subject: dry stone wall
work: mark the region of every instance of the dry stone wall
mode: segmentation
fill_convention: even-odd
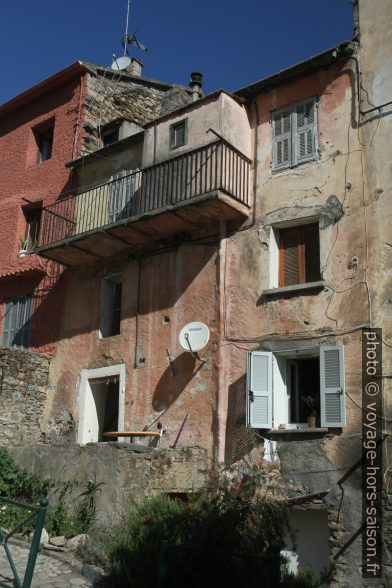
[[[44,355],[15,349],[2,348],[0,350],[0,445],[18,445],[38,443],[42,440],[42,430],[48,387],[48,376],[50,360]]]

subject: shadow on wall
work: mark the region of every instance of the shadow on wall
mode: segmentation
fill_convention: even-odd
[[[158,412],[165,411],[174,403],[195,375],[195,370],[196,358],[188,352],[184,352],[172,361],[172,365],[167,368],[160,379],[155,390],[152,402],[154,410]],[[174,368],[175,376],[173,372]]]
[[[227,423],[226,428],[225,461],[233,463],[241,459],[252,449],[253,445],[252,437],[246,427],[246,376],[245,374],[229,386]]]

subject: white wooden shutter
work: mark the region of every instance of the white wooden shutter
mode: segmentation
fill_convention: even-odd
[[[295,158],[297,163],[314,157],[316,153],[316,102],[313,98],[312,100],[300,103],[301,104],[296,105],[293,114],[293,123],[295,135],[294,139],[295,145]]]
[[[344,382],[344,357],[343,346],[337,346],[333,347],[325,346],[320,347],[320,391],[321,427],[345,427],[345,405]]]
[[[272,409],[273,405],[272,392],[272,352],[258,351],[252,351],[248,353],[247,378],[247,426],[255,428],[272,428]]]
[[[139,187],[140,181],[139,174],[135,174],[139,169],[133,170],[121,170],[112,176],[112,180],[117,180],[110,183],[109,186],[108,214],[108,222],[112,223],[124,218],[127,218],[132,215],[132,199],[136,191]]]
[[[284,109],[273,114],[272,122],[273,132],[273,168],[276,169],[282,168],[291,165],[291,113],[290,109]]]

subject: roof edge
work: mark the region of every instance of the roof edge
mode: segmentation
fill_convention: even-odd
[[[241,88],[233,93],[237,96],[247,99],[251,99],[260,93],[279,85],[299,76],[307,73],[324,66],[330,65],[334,62],[346,59],[355,51],[356,43],[352,41],[344,41],[335,46],[305,60],[297,63],[265,78]]]
[[[94,73],[85,64],[80,61],[77,61],[46,79],[31,87],[16,96],[8,101],[0,105],[0,118],[13,111],[17,108],[27,103],[46,91],[47,89],[56,87],[66,79],[70,79],[78,74],[81,74],[89,72]]]

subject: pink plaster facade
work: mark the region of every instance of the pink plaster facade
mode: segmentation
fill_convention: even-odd
[[[84,114],[85,78],[85,68],[79,64],[75,64],[0,107],[1,130],[0,135],[0,174],[1,178],[0,199],[2,212],[0,220],[0,303],[4,309],[4,300],[31,294],[35,297],[30,348],[45,353],[53,353],[58,339],[59,318],[62,311],[62,297],[59,279],[63,270],[59,265],[43,259],[32,253],[18,258],[20,240],[25,238],[26,224],[23,209],[34,209],[33,202],[44,206],[58,198],[59,194],[69,189],[71,185],[71,174],[64,164],[79,153],[83,139],[82,118]],[[38,164],[38,149],[34,131],[48,124],[54,127],[52,157]]]

